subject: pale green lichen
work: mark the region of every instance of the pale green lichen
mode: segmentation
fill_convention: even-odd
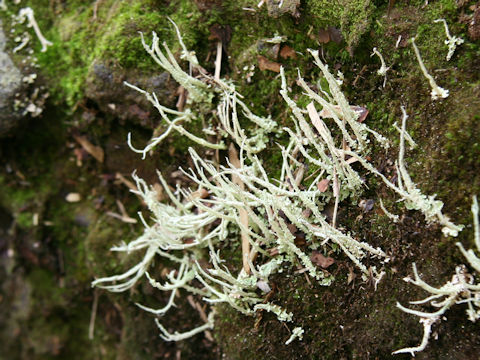
[[[285,345],[288,345],[296,339],[301,340],[303,339],[304,329],[300,327],[296,327],[292,330],[292,334],[290,337],[285,343]]]
[[[380,52],[378,51],[376,47],[374,47],[372,51],[374,52],[371,55],[371,56],[376,55],[378,56],[381,62],[381,67],[377,70],[377,74],[384,77],[383,87],[385,87],[387,76],[386,78],[386,74],[389,69],[389,67],[387,67],[384,59]]]
[[[328,223],[321,209],[331,197],[314,188],[302,189],[300,185],[303,164],[297,160],[297,153],[305,154],[306,162],[312,162],[338,181],[339,187],[333,194],[338,200],[360,190],[362,183],[359,174],[352,169],[315,109],[313,101],[307,108],[314,125],[320,132],[320,137],[316,136],[296,103],[288,97],[285,76],[282,69],[282,95],[296,116],[296,131],[285,128],[291,137],[288,148],[279,147],[282,158],[281,179],[271,179],[256,153],[265,147],[266,134],[276,128],[272,119],[253,115],[232,84],[204,73],[200,76],[210,85],[206,89],[202,80],[192,79],[180,68],[171,54],[167,60],[158,49],[158,39],[154,39],[154,46],[145,48],[164,69],[175,73],[174,77],[186,87],[220,94],[217,110],[218,130],[224,133],[240,151],[237,165],[227,160],[226,165],[220,165],[204,159],[193,148],[188,149],[194,168],[182,171],[197,187],[196,191],[179,187],[174,195],[160,172],[159,179],[172,205],[160,203],[156,191],[134,174],[138,192],[153,215],[153,225],[148,224],[140,213],[140,218],[145,227],[144,234],[130,243],[117,246],[111,250],[125,252],[144,251],[144,257],[139,263],[123,274],[94,280],[93,285],[117,292],[129,289],[144,275],[153,287],[171,294],[165,307],[154,309],[138,304],[142,309],[160,316],[174,306],[175,296],[180,288],[200,296],[208,304],[226,303],[244,315],[252,315],[260,309],[274,313],[280,321],[293,321],[293,314],[276,304],[265,302],[256,292],[257,288],[268,291],[269,275],[279,271],[283,264],[301,265],[308,274],[322,285],[329,285],[333,279],[312,263],[309,254],[297,246],[290,225],[305,233],[318,247],[329,243],[337,245],[361,271],[364,278],[372,276],[378,280],[384,275],[373,267],[368,267],[361,261],[368,255],[386,261],[388,256],[381,250],[357,240]],[[323,97],[316,94],[300,79],[303,87],[316,103],[330,110],[340,130],[352,147],[363,151],[368,142],[367,134],[372,133],[380,140],[384,140],[381,136],[356,121],[357,114],[352,110],[335,79],[318,57],[318,52],[312,52],[315,62],[322,71],[330,87],[331,97],[325,93]],[[167,131],[142,150],[134,150],[144,155],[174,129],[204,147],[216,146],[187,132],[179,123],[187,121],[190,115],[189,108],[182,112],[171,110],[160,105],[156,96],[127,83],[127,85],[140,92],[154,105],[168,125]],[[251,250],[245,255],[248,267],[240,269],[236,275],[222,263],[221,253],[235,226],[245,236]],[[174,264],[178,271],[169,273],[166,283],[162,284],[151,277],[148,271],[155,257],[165,258]],[[162,337],[167,340],[180,340],[211,327],[210,322],[184,334],[171,334],[157,321]],[[240,124],[238,108],[242,115],[256,126],[258,134],[247,134]],[[184,55],[197,67],[196,59],[184,48]],[[313,216],[308,219],[302,214],[308,209]],[[208,261],[208,265],[200,264],[201,257]],[[169,115],[177,117],[170,121]],[[201,191],[205,196],[196,196]],[[294,336],[301,335],[298,329]]]
[[[282,84],[280,93],[293,113],[294,129],[284,128],[290,139],[287,147],[279,146],[282,163],[280,179],[270,177],[257,153],[265,148],[268,133],[275,130],[276,124],[269,117],[263,118],[252,113],[232,83],[213,77],[199,66],[195,56],[186,49],[175,25],[185,59],[200,72],[199,78],[194,78],[182,70],[166,46],[168,58],[160,51],[155,34],[152,47],[144,46],[154,59],[190,92],[196,93],[184,111],[171,110],[160,105],[156,96],[132,85],[127,85],[143,94],[157,109],[168,126],[167,130],[143,150],[133,150],[144,155],[174,130],[205,147],[224,148],[223,144],[210,143],[188,132],[181,124],[211,112],[203,106],[199,111],[192,109],[197,104],[210,104],[214,94],[219,95],[215,122],[209,122],[208,132],[216,131],[231,141],[228,158],[223,165],[206,159],[190,148],[189,153],[193,166],[181,172],[196,186],[196,190],[177,187],[174,194],[159,171],[158,177],[171,204],[159,203],[157,192],[134,174],[138,194],[153,214],[152,226],[139,214],[145,229],[144,234],[130,243],[117,246],[111,250],[125,252],[144,251],[144,258],[124,274],[94,280],[93,285],[113,291],[126,291],[145,275],[153,287],[171,294],[165,307],[156,310],[137,303],[140,308],[157,315],[163,315],[174,306],[175,297],[180,289],[199,296],[210,305],[225,303],[246,316],[262,310],[274,313],[280,321],[293,321],[293,314],[280,306],[264,300],[257,290],[270,291],[269,277],[289,264],[299,266],[321,285],[328,286],[333,278],[312,262],[308,248],[304,250],[296,245],[292,227],[304,233],[311,242],[310,250],[329,244],[340,249],[361,270],[363,279],[373,279],[375,287],[386,273],[362,262],[365,257],[378,258],[381,265],[390,259],[381,249],[355,239],[335,226],[336,210],[340,201],[361,191],[363,183],[359,174],[351,167],[352,160],[359,161],[365,168],[381,177],[385,184],[399,194],[408,208],[422,211],[427,220],[441,223],[445,234],[456,235],[461,229],[441,213],[442,202],[422,194],[410,178],[404,163],[404,147],[407,115],[402,107],[403,114],[397,170],[399,175],[398,186],[392,183],[365,159],[371,134],[382,146],[389,147],[384,137],[357,120],[358,116],[341,90],[339,83],[319,58],[318,51],[309,50],[329,86],[329,91],[314,92],[299,75],[298,82],[311,101],[304,110],[290,96],[284,69],[280,72]],[[306,168],[310,163],[321,170],[314,183],[324,177],[333,181],[332,191],[321,192],[313,184],[307,189],[300,186]],[[221,254],[241,233],[243,268],[235,269],[225,266]],[[167,259],[174,267],[163,284],[155,280],[147,271],[156,257]],[[156,320],[164,340],[178,341],[213,327],[214,307],[206,323],[188,332],[171,334]],[[333,198],[335,199],[335,210],[332,223],[328,222],[321,209]],[[340,140],[334,137],[321,117],[330,117],[342,136]],[[255,131],[246,131],[241,125],[240,114],[255,127]],[[303,329],[297,327],[287,343],[303,334]],[[306,159],[300,162],[299,153]]]
[[[457,46],[463,44],[464,40],[461,38],[454,36],[451,35],[446,21],[445,19],[438,19],[434,21],[435,23],[442,22],[444,26],[447,39],[445,40],[445,44],[448,45],[448,52],[446,58],[447,61],[449,61],[453,55],[455,51]]]
[[[18,16],[17,15],[16,20],[20,23],[24,23],[28,19],[27,27],[33,27],[34,31],[42,46],[41,52],[45,52],[49,46],[53,45],[53,43],[46,39],[41,32],[39,27],[35,19],[33,8],[28,7],[20,9]]]
[[[473,274],[469,272],[466,266],[462,264],[456,267],[455,272],[450,281],[438,288],[432,286],[423,281],[419,275],[415,263],[413,263],[414,280],[408,277],[403,280],[410,282],[426,291],[431,295],[422,300],[409,302],[412,304],[427,304],[440,309],[434,312],[426,312],[414,310],[403,306],[397,302],[397,307],[407,313],[418,316],[424,328],[424,334],[420,346],[401,349],[394,352],[393,354],[406,353],[411,353],[414,357],[414,353],[424,350],[431,335],[431,329],[433,324],[442,320],[444,313],[456,304],[467,304],[468,307],[466,311],[468,319],[473,322],[480,319],[480,284]],[[480,273],[480,259],[472,249],[466,251],[462,244],[458,242],[456,244],[460,249],[465,258],[475,272]],[[472,210],[474,226],[474,235],[477,251],[480,251],[480,229],[478,217],[478,203],[475,195],[473,198]]]
[[[141,33],[142,44],[147,52],[162,69],[166,70],[187,92],[187,108],[182,111],[170,109],[160,104],[155,93],[150,93],[127,82],[124,84],[142,94],[157,110],[169,127],[159,136],[151,139],[150,144],[143,149],[136,149],[131,143],[131,134],[128,135],[128,144],[133,151],[142,154],[144,160],[147,153],[158,145],[174,130],[185,136],[201,146],[213,149],[227,149],[223,142],[212,143],[189,132],[182,124],[198,120],[198,118],[203,117],[206,107],[211,107],[212,99],[217,94],[223,98],[217,109],[222,127],[218,129],[238,143],[242,143],[249,152],[257,152],[264,149],[268,140],[267,134],[273,131],[276,127],[276,122],[269,118],[265,118],[255,115],[241,99],[241,95],[236,92],[234,85],[225,80],[215,78],[209,74],[199,64],[194,52],[188,51],[184,44],[179,30],[176,24],[170,19],[175,29],[182,51],[181,58],[188,61],[190,70],[198,72],[200,77],[193,77],[182,69],[166,44],[162,44],[167,55],[160,49],[158,36],[153,32],[152,46],[146,44],[143,34]],[[253,136],[248,136],[239,125],[239,115],[237,111],[237,105],[242,110],[241,115],[257,125],[256,132]],[[204,132],[217,134],[213,128],[209,128]],[[232,126],[235,126],[235,131],[232,131]],[[169,116],[175,117],[172,121]]]
[[[362,157],[351,151],[345,151],[345,154],[355,157],[364,167],[381,178],[386,185],[397,193],[405,204],[406,208],[410,210],[417,210],[422,212],[429,223],[434,222],[443,226],[442,231],[445,236],[457,236],[459,232],[463,229],[463,225],[457,225],[450,221],[448,217],[442,213],[443,202],[435,199],[435,195],[431,196],[424,195],[412,180],[408,172],[404,161],[406,130],[406,121],[408,117],[403,107],[401,107],[402,115],[402,127],[400,133],[400,142],[398,159],[396,163],[398,178],[398,185],[396,185],[389,180]]]
[[[431,89],[431,96],[432,100],[435,100],[439,98],[447,98],[449,95],[449,91],[439,86],[438,86],[433,77],[428,72],[424,64],[422,59],[418,48],[415,43],[415,38],[412,38],[411,41],[416,56],[421,69],[423,74],[427,79],[429,82]]]

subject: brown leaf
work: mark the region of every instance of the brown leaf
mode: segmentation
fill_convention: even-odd
[[[209,28],[211,35],[207,38],[210,40],[216,40],[221,42],[224,48],[230,42],[232,34],[232,29],[230,25],[223,26],[219,24],[214,24]]]
[[[268,70],[279,73],[281,65],[279,63],[273,62],[269,60],[265,57],[260,55],[257,56],[258,63],[260,70]]]
[[[201,188],[195,191],[190,194],[189,199],[198,199],[196,198],[204,199],[208,197],[209,195],[209,194],[208,190],[204,188]]]
[[[280,57],[284,58],[285,59],[289,58],[292,59],[296,59],[297,56],[295,50],[289,46],[287,45],[285,45],[281,48],[280,53]]]
[[[332,265],[335,261],[333,258],[329,257],[325,257],[324,255],[317,251],[313,251],[311,256],[310,257],[311,261],[317,265],[318,266],[325,269]]]
[[[294,235],[295,235],[295,234],[297,231],[298,230],[295,224],[288,224],[287,227],[291,234]]]
[[[348,267],[349,271],[349,273],[347,279],[347,285],[351,283],[355,278],[356,276],[354,272],[352,267]]]
[[[320,29],[318,35],[318,39],[319,43],[326,43],[330,42],[330,34],[328,30],[324,29]]]
[[[303,210],[302,212],[302,216],[305,218],[309,218],[311,216],[312,212],[311,210],[307,208],[308,209]]]
[[[351,106],[351,108],[354,112],[358,114],[357,122],[363,123],[366,118],[367,117],[369,112],[368,109],[365,108],[360,106]]]
[[[297,231],[294,235],[295,235],[294,244],[298,247],[302,247],[306,245],[306,235],[305,233],[301,231]]]
[[[330,179],[323,179],[317,183],[317,187],[319,191],[323,193],[324,192],[328,189]]]

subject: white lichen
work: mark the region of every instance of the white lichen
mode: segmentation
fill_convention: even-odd
[[[431,286],[421,279],[418,273],[415,263],[413,263],[414,280],[407,276],[404,280],[410,282],[424,290],[431,295],[422,300],[409,302],[418,305],[428,304],[440,310],[433,312],[425,312],[411,309],[403,306],[397,302],[397,307],[407,313],[420,317],[420,321],[424,327],[424,335],[421,343],[418,347],[406,348],[395,351],[394,354],[410,352],[414,357],[414,353],[424,350],[428,343],[431,333],[431,328],[434,323],[442,320],[443,314],[453,306],[457,304],[467,304],[467,317],[470,321],[474,322],[480,318],[480,283],[473,273],[469,272],[466,266],[462,264],[456,267],[455,272],[450,281],[438,288]],[[475,245],[478,251],[480,251],[480,229],[478,215],[479,208],[476,196],[474,196],[472,206]],[[456,244],[459,248],[467,261],[476,273],[480,273],[480,259],[473,250],[465,250],[462,244],[458,242]]]
[[[371,55],[371,56],[376,55],[378,56],[381,62],[381,67],[377,70],[377,74],[384,77],[384,80],[383,87],[385,87],[387,77],[386,76],[387,72],[389,69],[389,67],[387,67],[384,59],[380,52],[378,51],[376,47],[374,47],[372,51],[374,52]]]
[[[288,340],[285,343],[285,345],[288,345],[296,339],[301,340],[303,339],[304,329],[300,327],[295,327],[292,331],[292,333]]]
[[[437,84],[434,79],[428,72],[424,64],[422,59],[418,48],[415,43],[415,38],[412,38],[411,40],[414,51],[421,69],[423,74],[427,79],[429,82],[431,89],[431,96],[432,100],[435,100],[439,98],[447,98],[449,95],[449,91],[437,85]]]
[[[21,50],[27,46],[30,40],[30,37],[28,33],[24,33],[23,36],[24,37],[17,36],[15,39],[16,42],[20,42],[20,44],[15,47],[12,51],[14,53],[16,53]]]
[[[20,9],[18,16],[18,21],[23,24],[28,19],[27,27],[33,27],[34,31],[42,46],[41,52],[45,52],[49,46],[53,45],[53,43],[46,39],[41,32],[39,27],[35,19],[33,8],[28,7]]]
[[[389,259],[384,252],[341,231],[327,221],[321,209],[333,197],[338,201],[360,191],[363,183],[358,173],[353,169],[314,106],[328,109],[347,143],[353,148],[365,151],[369,133],[384,142],[381,136],[357,121],[357,116],[342,93],[336,80],[320,60],[317,52],[311,52],[329,85],[331,97],[325,92],[320,96],[311,89],[300,76],[299,82],[313,101],[303,111],[288,95],[285,76],[282,68],[282,95],[295,116],[295,129],[284,128],[290,136],[289,146],[278,149],[282,159],[281,175],[279,179],[270,178],[256,153],[264,149],[268,139],[267,134],[275,129],[276,124],[269,117],[265,118],[253,114],[231,83],[202,72],[199,79],[193,78],[182,70],[166,46],[167,57],[159,50],[158,39],[155,34],[151,48],[142,41],[148,53],[183,86],[190,92],[196,92],[187,109],[181,112],[161,106],[156,96],[128,83],[126,85],[144,95],[156,108],[168,126],[164,133],[155,139],[143,150],[132,149],[144,155],[175,130],[204,147],[222,149],[225,145],[211,143],[188,132],[183,125],[196,119],[194,107],[197,102],[204,104],[213,98],[209,93],[218,95],[217,120],[216,129],[225,135],[239,151],[235,164],[227,159],[223,166],[203,158],[191,147],[189,151],[193,167],[181,171],[197,189],[177,187],[174,194],[160,172],[159,179],[170,204],[159,203],[157,192],[134,174],[137,188],[136,194],[142,198],[153,216],[150,224],[139,214],[145,229],[143,235],[131,242],[114,247],[112,251],[144,253],[143,260],[122,274],[98,279],[92,285],[116,292],[128,289],[145,276],[153,287],[170,294],[167,304],[157,310],[138,303],[141,309],[156,315],[163,315],[174,306],[175,296],[182,289],[199,296],[208,304],[225,303],[245,315],[252,315],[259,311],[273,312],[280,321],[293,321],[293,314],[280,306],[263,300],[256,291],[259,286],[268,292],[269,276],[281,270],[282,265],[301,265],[309,275],[321,285],[328,286],[333,278],[311,262],[309,251],[296,246],[292,227],[302,232],[318,247],[331,245],[340,248],[360,270],[364,279],[373,278],[377,284],[384,273],[362,263],[365,257],[378,258],[381,262]],[[301,188],[302,175],[308,163],[322,169],[321,174],[333,176],[339,187],[331,193],[322,193],[315,187]],[[241,255],[245,265],[235,273],[225,266],[221,254],[228,241],[233,241],[239,232],[248,243],[247,252]],[[166,258],[173,266],[164,284],[154,279],[149,270],[155,258]],[[210,328],[210,321],[184,334],[171,334],[157,321],[162,337],[167,340],[181,340]],[[185,49],[178,32],[184,56],[192,66],[199,66],[193,54]],[[255,132],[248,132],[241,127],[240,116],[254,124]],[[303,330],[296,328],[290,341],[301,336]],[[307,112],[318,136],[304,117]],[[308,210],[312,215],[311,219],[306,219],[303,213]],[[305,156],[305,163],[299,161],[297,154]],[[128,143],[133,148],[129,135]]]
[[[398,179],[398,185],[396,185],[389,180],[374,167],[359,155],[351,151],[345,151],[345,154],[354,157],[367,169],[381,178],[386,185],[397,193],[401,197],[400,201],[403,201],[407,209],[412,210],[417,210],[422,212],[429,223],[437,223],[443,226],[442,231],[445,236],[452,236],[456,237],[463,228],[463,226],[454,224],[447,216],[442,213],[443,202],[435,199],[435,195],[431,196],[424,195],[411,178],[408,172],[404,161],[406,130],[406,121],[408,117],[404,108],[401,106],[402,116],[402,125],[400,133],[399,155],[396,164]]]
[[[442,22],[444,26],[445,31],[447,38],[445,41],[445,44],[448,45],[448,52],[446,58],[447,61],[449,61],[453,55],[456,49],[456,47],[464,43],[464,39],[455,36],[451,36],[447,23],[445,19],[438,19],[434,21],[435,23]]]

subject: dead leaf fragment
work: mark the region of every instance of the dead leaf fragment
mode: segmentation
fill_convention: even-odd
[[[352,267],[348,267],[349,271],[349,273],[347,279],[347,285],[351,283],[355,278],[356,276]]]
[[[209,194],[208,190],[204,188],[201,188],[191,193],[189,197],[190,200],[193,200],[198,198],[203,199],[207,198],[209,195]]]
[[[321,193],[325,192],[328,188],[330,180],[328,179],[323,179],[317,183],[317,188]]]
[[[328,30],[324,29],[320,29],[318,33],[318,39],[319,43],[328,43],[330,40],[330,34]]]
[[[290,58],[291,59],[296,59],[297,56],[295,50],[289,46],[287,45],[285,45],[281,48],[280,53],[280,57],[282,57],[284,59]]]
[[[259,55],[257,56],[258,64],[260,70],[268,70],[279,73],[281,65],[279,63],[273,62],[269,60],[265,57],[261,55]]]
[[[298,229],[295,224],[287,224],[287,227],[291,234],[294,235],[296,234],[294,233],[296,233]]]
[[[333,258],[329,257],[325,257],[324,255],[317,251],[313,251],[311,256],[310,257],[311,261],[321,268],[325,269],[332,265],[335,261]]]
[[[98,161],[102,163],[103,163],[104,159],[104,152],[102,148],[98,146],[93,145],[85,136],[82,136],[74,135],[74,139],[91,155]]]
[[[210,34],[210,35],[207,40],[216,40],[221,42],[225,50],[226,45],[230,42],[232,35],[232,29],[230,25],[223,26],[219,24],[214,24],[209,28]]]

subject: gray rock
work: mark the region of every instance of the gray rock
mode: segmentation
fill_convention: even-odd
[[[143,95],[124,85],[124,80],[147,91],[151,92],[155,92],[161,104],[171,108],[175,108],[176,92],[178,85],[167,72],[161,72],[157,75],[153,76],[149,73],[141,72],[135,69],[126,69],[112,65],[108,65],[100,61],[96,61],[90,68],[86,83],[85,97],[96,103],[102,112],[113,115],[122,122],[127,120],[147,128],[155,127],[158,121],[158,113]]]
[[[1,20],[0,23],[0,137],[6,135],[17,123],[21,117],[20,113],[15,111],[13,104],[15,95],[20,89],[22,85],[22,73],[14,64],[9,55],[5,52],[6,42],[6,38],[3,30]]]

